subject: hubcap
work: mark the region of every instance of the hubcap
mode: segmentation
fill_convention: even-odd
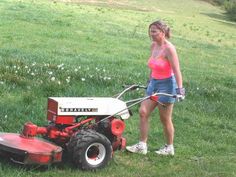
[[[94,143],[92,144],[87,148],[85,156],[87,162],[91,165],[97,165],[101,163],[104,159],[106,154],[106,150],[103,144],[99,143]]]

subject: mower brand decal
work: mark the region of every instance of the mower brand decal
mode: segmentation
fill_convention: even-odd
[[[62,111],[60,112],[98,112],[98,108],[60,108],[62,107],[58,108]]]

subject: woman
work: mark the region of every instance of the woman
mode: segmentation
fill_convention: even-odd
[[[149,35],[152,40],[151,49],[151,56],[148,62],[148,66],[151,70],[150,79],[146,93],[147,95],[151,95],[156,92],[159,92],[173,94],[181,94],[184,99],[185,90],[182,84],[182,75],[180,69],[179,62],[175,47],[172,43],[167,40],[170,36],[170,29],[164,22],[160,21],[156,21],[149,25]],[[149,126],[148,119],[151,113],[157,106],[159,110],[160,119],[163,126],[164,133],[166,140],[166,145],[155,152],[161,155],[174,155],[174,148],[173,144],[174,138],[174,127],[172,121],[172,116],[173,106],[176,99],[165,96],[159,96],[159,100],[158,100],[161,104],[150,99],[143,101],[140,108],[139,112],[140,116],[140,142],[132,146],[127,146],[126,149],[131,152],[136,153],[147,154],[147,144],[148,132]],[[165,105],[163,108],[163,104]]]

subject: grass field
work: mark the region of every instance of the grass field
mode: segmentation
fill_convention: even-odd
[[[153,150],[164,144],[162,129],[156,110],[150,120],[149,148],[150,152],[145,156],[116,151],[114,158],[106,168],[95,172],[84,172],[76,169],[68,163],[53,165],[46,168],[32,167],[28,169],[0,158],[0,177],[38,177],[67,176],[71,177],[84,176],[128,176],[193,177],[231,177],[236,176],[236,108],[236,23],[229,21],[222,10],[202,1],[188,0],[163,1],[147,0],[121,0],[117,1],[93,0],[63,0],[59,1],[39,0],[0,0],[0,132],[20,132],[24,123],[30,120],[38,125],[44,125],[46,121],[47,96],[111,96],[121,91],[123,84],[145,83],[149,72],[146,65],[149,54],[150,40],[147,33],[147,26],[156,19],[163,19],[169,24],[172,30],[172,36],[171,40],[176,46],[179,55],[187,96],[184,102],[176,104],[173,117],[176,130],[175,137],[176,157],[159,157],[154,154]],[[138,107],[133,107],[134,116],[126,121],[125,136],[129,144],[136,143],[138,139]],[[135,98],[135,94],[129,94],[126,99]],[[140,91],[136,93],[140,96],[144,93]]]

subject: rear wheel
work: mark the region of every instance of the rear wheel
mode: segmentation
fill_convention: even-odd
[[[79,132],[77,135],[77,141],[73,149],[73,161],[78,168],[85,170],[94,170],[98,168],[102,168],[107,165],[107,163],[111,160],[112,156],[112,147],[110,141],[103,135],[99,133],[92,130],[83,130],[85,131],[81,131],[81,137]]]
[[[86,132],[87,135],[87,131],[91,131],[92,130],[88,130],[86,131],[81,131],[73,135],[68,143],[67,147],[67,151],[69,156],[69,158],[73,160],[73,156],[74,148],[81,137],[83,137],[84,133]]]

